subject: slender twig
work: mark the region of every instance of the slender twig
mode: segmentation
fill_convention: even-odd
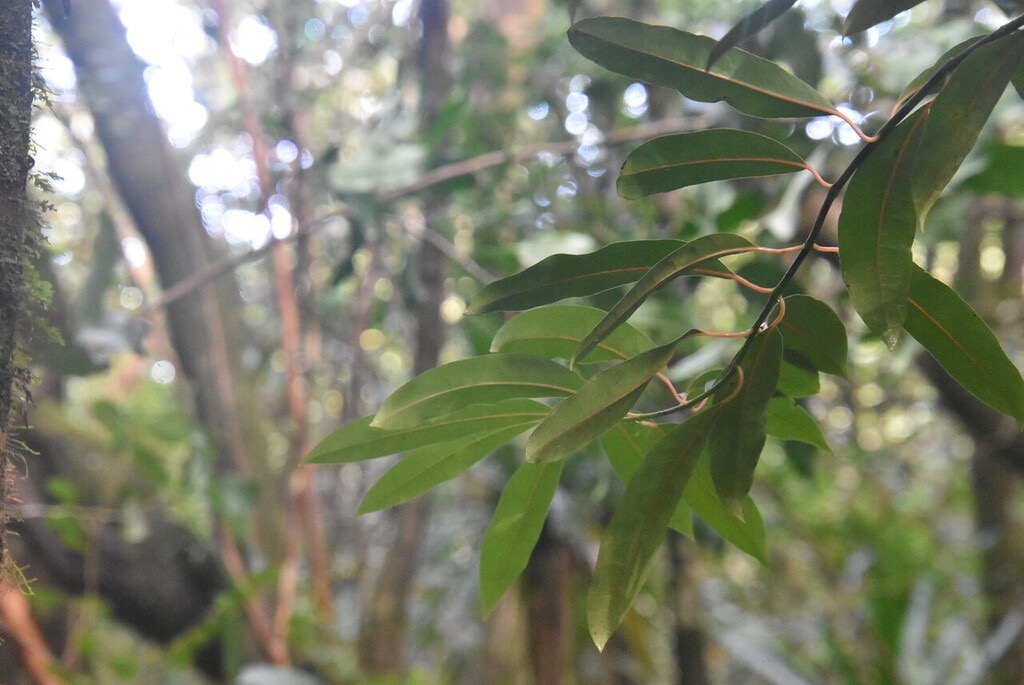
[[[376,195],[381,201],[390,202],[424,191],[453,179],[474,175],[491,168],[509,163],[535,160],[540,154],[569,155],[579,148],[579,141],[572,140],[539,143],[510,151],[501,150],[493,151],[431,170],[408,184],[383,188]],[[206,264],[192,276],[165,290],[159,297],[136,312],[141,317],[162,309],[199,288],[270,252],[278,242],[289,242],[300,239],[324,226],[332,219],[352,217],[355,211],[346,207],[322,216],[284,238],[273,238],[266,244],[243,254],[229,256]],[[676,118],[609,132],[600,145],[609,146],[677,131],[696,128],[693,118]],[[489,283],[496,278],[471,259],[459,254],[443,235],[424,232],[424,238],[432,242],[470,275],[482,283]]]
[[[431,170],[411,182],[401,185],[382,188],[377,194],[378,199],[387,202],[420,192],[454,179],[474,175],[488,169],[508,163],[530,161],[545,153],[558,156],[573,154],[581,146],[578,140],[546,142],[529,145],[518,149],[492,151],[469,159],[451,163]],[[670,119],[609,132],[603,140],[602,145],[613,145],[670,133],[698,128],[700,121],[691,117]]]

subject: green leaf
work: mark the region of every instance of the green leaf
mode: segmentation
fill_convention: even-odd
[[[601,437],[601,445],[613,468],[622,481],[628,484],[651,448],[665,436],[670,426],[650,424],[641,424],[631,421],[621,421]],[[670,528],[693,539],[693,519],[691,507],[681,499],[669,523]]]
[[[719,408],[719,417],[710,436],[708,446],[714,485],[726,506],[739,508],[753,481],[754,471],[766,439],[766,407],[776,388],[779,378],[783,350],[782,336],[773,328],[760,334],[753,340],[739,367],[742,371],[742,378],[736,377],[741,384],[737,392],[734,383],[729,383],[715,393]]]
[[[483,536],[480,561],[480,595],[483,612],[486,616],[523,571],[538,540],[559,481],[564,461],[542,464],[522,464],[509,479],[498,502],[493,521]]]
[[[855,174],[846,193],[839,222],[839,247],[842,270],[854,307],[871,330],[882,338],[890,349],[896,346],[906,315],[906,299],[910,285],[912,261],[911,248],[915,235],[917,217],[911,193],[912,162],[915,132],[919,131],[925,120],[926,109],[921,109],[910,116],[893,131]]]
[[[935,98],[921,132],[917,152],[913,161],[912,190],[919,226],[923,227],[928,212],[975,144],[982,128],[1024,57],[1024,33],[1018,32],[975,50],[955,70],[942,90]]]
[[[768,402],[766,413],[767,422],[766,426],[768,435],[784,440],[794,440],[808,444],[828,452],[832,451],[821,428],[815,420],[806,409],[794,403],[792,399],[787,397],[775,397]]]
[[[774,20],[794,6],[796,0],[768,0],[733,26],[726,35],[721,38],[714,47],[710,54],[705,68],[709,70],[718,59],[730,49],[757,33]]]
[[[412,428],[431,420],[462,409],[471,404],[485,404],[518,397],[553,397],[569,395],[582,385],[583,378],[553,361],[523,355],[493,354],[452,362],[430,370],[414,378],[399,388],[386,400],[370,423],[372,427],[391,430]]]
[[[1011,145],[1003,143],[989,145],[985,153],[986,166],[982,171],[964,181],[960,188],[979,194],[995,194],[1024,199],[1024,173],[1019,173],[1024,167],[1024,145]]]
[[[581,340],[600,322],[606,312],[595,308],[573,305],[548,305],[520,313],[508,320],[495,334],[491,347],[491,352],[525,354],[549,358],[569,359]],[[654,347],[654,343],[644,334],[629,324],[624,324],[618,328],[582,362],[603,362],[630,358]]]
[[[1024,382],[1019,371],[1006,355],[994,334],[973,309],[954,291],[919,267],[915,266],[910,297],[910,308],[905,328],[946,370],[956,380],[979,399],[999,411],[1013,417],[1020,423],[1024,423]]]
[[[778,392],[790,398],[810,397],[816,395],[820,392],[820,379],[817,371],[806,366],[806,361],[801,357],[791,360],[785,358],[786,353],[784,348],[784,358],[781,368],[777,388]]]
[[[353,422],[330,434],[312,449],[306,461],[313,463],[343,463],[371,459],[398,453],[436,443],[453,441],[481,431],[520,422],[524,416],[533,415],[539,422],[549,410],[547,406],[529,399],[517,398],[490,404],[473,405],[429,422],[398,430],[384,430],[370,425],[372,417],[366,417]]]
[[[655,263],[685,243],[677,240],[642,240],[615,243],[589,254],[581,255],[556,254],[512,276],[493,282],[482,289],[473,300],[466,313],[472,315],[496,311],[521,310],[548,304],[567,298],[593,295],[618,286],[636,281]]]
[[[859,0],[853,7],[847,16],[844,26],[844,34],[848,36],[858,33],[894,17],[898,14],[919,4],[925,0]]]
[[[662,26],[653,26],[623,18],[599,17],[578,22],[569,29],[569,39],[574,48],[587,58],[610,70],[647,83],[674,88],[689,98],[704,102],[725,100],[737,110],[758,117],[808,117],[836,114],[833,105],[813,88],[774,63],[738,49],[731,50],[718,61],[712,73],[704,69],[716,43],[713,39]]]
[[[376,511],[408,501],[438,485],[459,475],[505,443],[537,423],[537,417],[527,415],[516,425],[496,427],[456,441],[431,445],[415,450],[404,457],[380,478],[365,495],[359,509],[360,514]]]
[[[785,315],[778,326],[784,340],[784,347],[787,352],[793,352],[809,362],[813,368],[819,371],[845,377],[847,373],[847,338],[845,326],[832,309],[824,303],[812,297],[804,295],[796,295],[785,298]]]
[[[671,429],[643,461],[626,488],[623,498],[614,512],[600,548],[588,601],[588,619],[591,635],[598,648],[602,649],[641,588],[654,555],[662,543],[667,528],[706,442],[715,412],[704,412]]]
[[[673,356],[677,341],[651,350],[598,373],[586,382],[581,389],[558,404],[529,437],[526,447],[526,460],[533,463],[563,459],[601,435],[618,422],[633,405],[653,376],[664,369]]]
[[[582,54],[610,71],[655,85],[674,88],[687,97],[704,102],[728,101],[739,112],[757,117],[813,117],[836,114],[836,109],[821,93],[769,60],[738,49],[732,50],[723,55],[712,72],[704,70],[717,41],[667,27],[652,26],[621,17],[602,16],[578,22],[569,29],[569,43]]]
[[[633,199],[712,181],[789,173],[805,170],[807,166],[803,159],[782,143],[761,134],[731,129],[711,129],[656,138],[641,145],[628,155],[617,182],[617,189],[622,198]]]
[[[749,496],[744,499],[740,517],[727,509],[715,490],[711,474],[709,457],[705,454],[700,460],[690,479],[682,498],[689,504],[695,514],[725,540],[764,564],[767,558],[766,532],[763,521],[754,501]]]
[[[654,265],[623,297],[581,343],[569,364],[574,365],[576,361],[583,358],[629,317],[655,291],[676,278],[697,273],[703,268],[718,268],[717,259],[721,257],[750,250],[753,246],[749,241],[737,235],[719,233],[700,237],[679,247]]]

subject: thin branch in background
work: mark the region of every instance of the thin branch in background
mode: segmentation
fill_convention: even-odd
[[[295,356],[299,346],[295,336],[299,335],[294,303],[294,288],[288,268],[292,256],[283,242],[271,241],[268,246],[272,252],[275,278],[275,288],[282,321],[282,342],[286,363],[286,392],[288,409],[295,426],[291,438],[293,446],[305,444],[306,422],[306,408],[298,406],[304,396],[303,377],[296,367],[302,360]],[[231,46],[226,27],[230,16],[223,0],[211,0],[211,7],[217,16],[220,49],[226,58],[241,105],[246,129],[252,143],[252,150],[261,193],[261,208],[265,213],[272,188],[266,161],[268,153],[264,143],[256,112],[252,104],[249,86],[244,67]],[[298,573],[297,567],[301,546],[298,536],[290,535],[286,537],[284,553],[281,560],[276,602],[266,629],[270,632],[264,639],[264,649],[269,660],[276,666],[288,665],[291,660],[288,636],[288,625],[294,604],[294,596]],[[259,610],[260,618],[254,617],[258,607],[251,606],[250,622],[258,621],[263,624],[265,614]],[[238,571],[245,573],[243,565]]]
[[[435,168],[425,173],[417,179],[406,184],[382,188],[377,192],[377,199],[386,202],[393,201],[426,190],[443,183],[459,178],[474,175],[491,168],[510,163],[520,163],[532,160],[545,153],[560,156],[574,154],[581,144],[576,140],[567,141],[538,143],[511,150],[501,150],[485,153],[475,157]],[[605,137],[603,145],[613,145],[702,127],[704,121],[701,117],[667,119],[609,132]]]
[[[382,188],[376,195],[383,202],[392,202],[429,189],[454,179],[471,176],[504,164],[529,162],[542,154],[567,155],[574,153],[579,147],[578,140],[540,143],[509,151],[493,151],[433,169],[407,184]],[[142,317],[165,308],[175,301],[216,279],[228,274],[245,264],[263,257],[274,248],[275,243],[294,241],[313,233],[334,219],[352,216],[354,210],[343,208],[322,216],[284,238],[273,238],[266,244],[243,254],[223,258],[206,264],[189,279],[180,281],[164,291],[159,297],[136,312]],[[660,135],[699,128],[702,120],[693,118],[675,118],[613,131],[608,134],[602,144],[610,146]],[[496,277],[469,257],[459,254],[450,241],[438,232],[427,229],[422,235],[480,283],[484,284],[494,281]]]

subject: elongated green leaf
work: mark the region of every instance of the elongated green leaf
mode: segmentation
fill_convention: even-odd
[[[784,351],[784,358],[781,368],[777,388],[779,393],[790,398],[812,397],[820,392],[820,378],[817,371],[809,367],[803,357],[790,360],[786,360]]]
[[[898,14],[919,4],[925,0],[858,0],[847,16],[844,27],[844,34],[849,36],[860,32],[894,17]]]
[[[441,483],[458,476],[499,447],[537,423],[537,418],[533,415],[524,417],[518,424],[483,431],[457,441],[427,446],[409,453],[379,479],[366,494],[359,508],[359,514],[380,510],[411,500]]]
[[[982,128],[1024,58],[1024,33],[1018,31],[1004,38],[977,49],[958,66],[934,101],[922,130],[913,162],[912,190],[919,226],[923,227],[928,212],[975,144]]]
[[[760,31],[767,25],[793,7],[797,0],[768,0],[733,26],[726,35],[719,40],[711,52],[706,65],[706,70],[710,70],[713,64],[724,54],[729,50]]]
[[[601,437],[601,445],[616,473],[627,485],[644,459],[654,445],[662,439],[671,427],[667,425],[645,424],[629,421],[621,421]],[[693,513],[689,505],[681,499],[669,523],[670,528],[693,539]]]
[[[752,484],[755,468],[766,439],[766,407],[774,392],[779,379],[783,348],[781,334],[773,328],[757,336],[740,365],[742,371],[741,386],[736,392],[727,385],[716,393],[716,400],[722,402],[719,416],[709,438],[708,448],[714,485],[726,506],[738,509]]]
[[[598,648],[602,649],[639,591],[648,572],[652,558],[662,543],[667,527],[702,451],[714,418],[713,411],[697,415],[671,430],[653,449],[630,480],[619,506],[615,510],[601,546],[588,599],[588,619],[591,635]]]
[[[483,537],[480,560],[480,596],[484,615],[488,614],[525,568],[540,535],[561,474],[564,461],[542,464],[524,464],[519,466],[506,485],[498,502],[493,520]]]
[[[751,243],[738,235],[718,233],[701,237],[683,245],[666,256],[651,268],[623,297],[581,343],[574,355],[571,364],[584,357],[608,336],[635,311],[654,292],[675,278],[695,273],[699,269],[708,265],[710,260],[717,262],[718,258],[748,250],[753,247]]]
[[[979,399],[999,411],[1013,417],[1020,423],[1024,423],[1024,382],[1019,371],[1005,354],[994,334],[972,308],[954,291],[919,267],[915,266],[910,297],[910,309],[905,328],[956,380]]]
[[[530,436],[526,446],[526,459],[534,463],[563,459],[601,435],[619,421],[634,404],[652,377],[663,369],[671,359],[677,343],[673,343],[650,350],[601,372],[591,378],[575,393],[558,404]]]
[[[688,503],[696,515],[726,541],[763,563],[767,560],[766,532],[763,521],[754,501],[749,496],[744,499],[740,517],[727,509],[715,490],[711,474],[709,457],[705,451],[691,477],[683,494],[683,500]]]
[[[787,397],[775,397],[768,402],[766,413],[767,422],[766,427],[768,435],[784,440],[793,440],[806,443],[825,451],[832,452],[822,429],[806,409],[794,403],[792,399]]]
[[[712,129],[703,131],[675,134],[654,139],[641,145],[628,155],[617,182],[617,189],[622,198],[633,199],[712,181],[798,172],[807,168],[804,160],[782,143],[761,134],[731,129]]]
[[[492,354],[449,363],[421,374],[396,390],[384,403],[371,422],[369,426],[387,430],[398,430],[412,428],[431,420],[460,410],[471,404],[493,403],[517,397],[556,397],[571,394],[582,385],[584,379],[558,363],[540,358],[522,355]]]
[[[586,255],[553,255],[519,273],[487,285],[474,298],[467,310],[470,315],[498,311],[521,310],[552,303],[562,299],[591,295],[638,280],[653,264],[685,243],[675,240],[640,240],[612,244]]]
[[[811,364],[815,370],[845,377],[847,372],[847,338],[845,326],[832,309],[824,303],[807,295],[796,295],[785,298],[785,315],[778,327],[784,338],[784,347],[787,352],[794,352]]]
[[[912,162],[915,132],[919,131],[925,120],[926,109],[920,109],[900,124],[856,173],[847,190],[839,223],[839,248],[843,275],[856,310],[871,330],[882,338],[891,350],[897,344],[906,315],[906,299],[910,285],[912,261],[911,248],[914,239],[917,222],[911,191]]]
[[[532,413],[539,422],[549,410],[547,406],[529,399],[518,398],[492,404],[474,405],[426,423],[399,430],[384,430],[370,426],[372,417],[366,417],[353,422],[330,434],[312,449],[306,461],[313,463],[344,463],[371,459],[398,453],[440,442],[450,442],[481,431],[521,422],[524,416]]]
[[[491,352],[525,354],[550,358],[570,359],[579,343],[599,322],[606,312],[595,308],[573,305],[548,305],[519,313],[506,322],[498,331],[492,341]],[[645,334],[626,323],[618,328],[582,362],[603,362],[630,358],[654,347],[654,343]]]
[[[600,17],[579,21],[569,29],[569,39],[574,48],[587,58],[612,71],[652,84],[674,88],[689,98],[704,102],[725,100],[737,110],[758,117],[806,117],[835,114],[836,110],[820,93],[778,65],[738,49],[731,50],[718,61],[713,71],[705,71],[704,67],[716,43],[713,39],[662,26],[653,26],[623,18]]]

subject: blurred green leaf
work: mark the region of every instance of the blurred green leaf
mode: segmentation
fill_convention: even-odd
[[[713,480],[716,490],[727,507],[738,509],[751,486],[755,469],[766,439],[766,407],[776,388],[779,378],[783,347],[782,338],[777,329],[772,328],[755,337],[740,365],[742,376],[736,374],[740,387],[736,391],[734,383],[728,383],[715,393],[716,406],[720,407],[718,419],[710,435],[708,445]]]
[[[462,409],[468,405],[493,403],[517,397],[554,397],[568,395],[580,388],[584,379],[565,367],[550,360],[522,355],[492,354],[449,363],[421,374],[399,388],[386,400],[370,423],[371,427],[389,430],[407,429]]]
[[[722,56],[711,73],[704,68],[716,44],[713,39],[667,27],[649,25],[623,18],[599,17],[578,22],[569,29],[569,42],[585,57],[610,70],[644,82],[676,89],[688,98],[704,102],[726,101],[737,110],[758,117],[810,117],[836,114],[836,109],[819,92],[775,63],[736,49]]]
[[[960,187],[965,190],[981,194],[995,194],[1024,199],[1024,174],[1019,170],[1024,169],[1024,145],[1013,145],[998,143],[990,145],[984,152],[985,167],[982,171],[967,179]]]
[[[564,465],[564,460],[541,464],[521,464],[508,481],[498,502],[493,520],[483,537],[480,556],[480,596],[484,615],[488,614],[525,568],[540,535]]]
[[[735,234],[716,233],[698,238],[677,248],[648,270],[638,282],[631,288],[583,341],[573,356],[571,364],[584,357],[631,316],[649,296],[666,284],[678,277],[700,273],[704,269],[718,269],[717,258],[750,250],[753,246],[749,241]]]
[[[489,284],[480,291],[467,309],[467,314],[472,315],[496,311],[521,310],[552,303],[562,299],[592,295],[637,280],[652,266],[665,256],[685,243],[677,240],[642,240],[615,243],[589,254],[581,255],[556,254],[514,275]]]
[[[563,459],[601,435],[619,421],[635,403],[652,377],[664,369],[674,354],[676,341],[667,345],[650,350],[626,361],[621,362],[593,376],[575,393],[558,404],[529,437],[526,447],[526,457],[529,462],[536,463]]]
[[[763,521],[754,501],[748,496],[744,499],[740,516],[727,509],[717,493],[713,484],[710,467],[710,460],[706,452],[699,461],[683,494],[683,499],[691,506],[694,513],[707,525],[726,541],[763,563],[767,560],[766,532]]]
[[[548,305],[519,313],[507,321],[494,336],[491,351],[499,353],[525,354],[549,358],[569,359],[581,340],[600,322],[606,312],[595,308],[575,305]],[[654,347],[654,343],[644,334],[629,324],[624,324],[618,328],[582,362],[603,362],[630,358]]]
[[[898,14],[919,4],[925,0],[858,0],[847,16],[844,26],[844,34],[849,36],[860,32],[894,17]]]
[[[348,424],[324,438],[310,453],[306,461],[313,463],[344,463],[377,458],[440,442],[448,442],[504,425],[518,424],[524,417],[533,416],[538,421],[550,410],[545,405],[526,398],[514,398],[490,404],[474,405],[428,422],[397,430],[386,430],[370,426],[373,417],[366,417]]]
[[[793,7],[797,0],[768,0],[733,26],[717,43],[710,53],[705,69],[709,70],[716,61],[731,48],[736,46],[757,33],[774,20]]]
[[[914,138],[924,124],[927,109],[920,109],[899,125],[855,174],[846,192],[839,223],[839,243],[842,272],[856,310],[871,330],[882,338],[890,349],[894,348],[900,336],[907,309],[906,299],[910,286],[912,261],[911,246],[915,237],[917,218],[911,191]]]
[[[806,361],[801,357],[792,360],[786,359],[786,352],[784,348],[784,359],[781,367],[777,388],[778,392],[790,398],[797,398],[814,396],[820,392],[820,379],[817,371],[806,366]]]
[[[766,426],[767,434],[780,439],[798,441],[808,444],[828,452],[832,451],[822,430],[817,422],[806,409],[794,403],[792,399],[787,397],[775,397],[768,402],[766,410]]]
[[[1024,423],[1024,382],[1019,371],[1006,355],[996,337],[980,317],[956,292],[915,265],[910,296],[910,307],[905,328],[946,370],[956,380],[979,399],[999,411],[1013,417],[1020,423]]]
[[[409,501],[434,487],[459,475],[505,443],[537,423],[537,417],[524,417],[516,424],[492,428],[455,441],[430,445],[411,452],[404,457],[380,478],[365,495],[358,510],[360,514],[376,511]]]
[[[913,159],[912,190],[919,226],[923,227],[928,212],[975,144],[982,128],[1005,90],[1014,72],[1019,69],[1024,58],[1024,32],[1019,31],[975,50],[953,72],[944,88],[936,96],[924,123]]]
[[[785,315],[777,326],[783,337],[785,350],[795,352],[808,361],[818,371],[846,377],[847,369],[847,338],[845,326],[832,309],[824,303],[812,297],[804,295],[796,295],[785,298]]]
[[[620,421],[601,437],[602,448],[620,479],[625,483],[629,482],[652,447],[663,438],[671,426],[651,424],[642,424],[632,421]],[[693,519],[691,507],[681,499],[669,523],[672,529],[693,539]]]
[[[806,169],[805,161],[786,146],[769,137],[746,131],[730,129],[712,129],[655,138],[639,146],[628,155],[617,182],[617,189],[622,198],[633,199],[712,181],[791,173]]]
[[[713,410],[697,415],[670,430],[645,458],[629,483],[619,505],[615,510],[601,545],[588,600],[588,621],[591,635],[599,650],[603,648],[642,586],[654,555],[662,543],[668,526],[706,442],[715,415]]]

